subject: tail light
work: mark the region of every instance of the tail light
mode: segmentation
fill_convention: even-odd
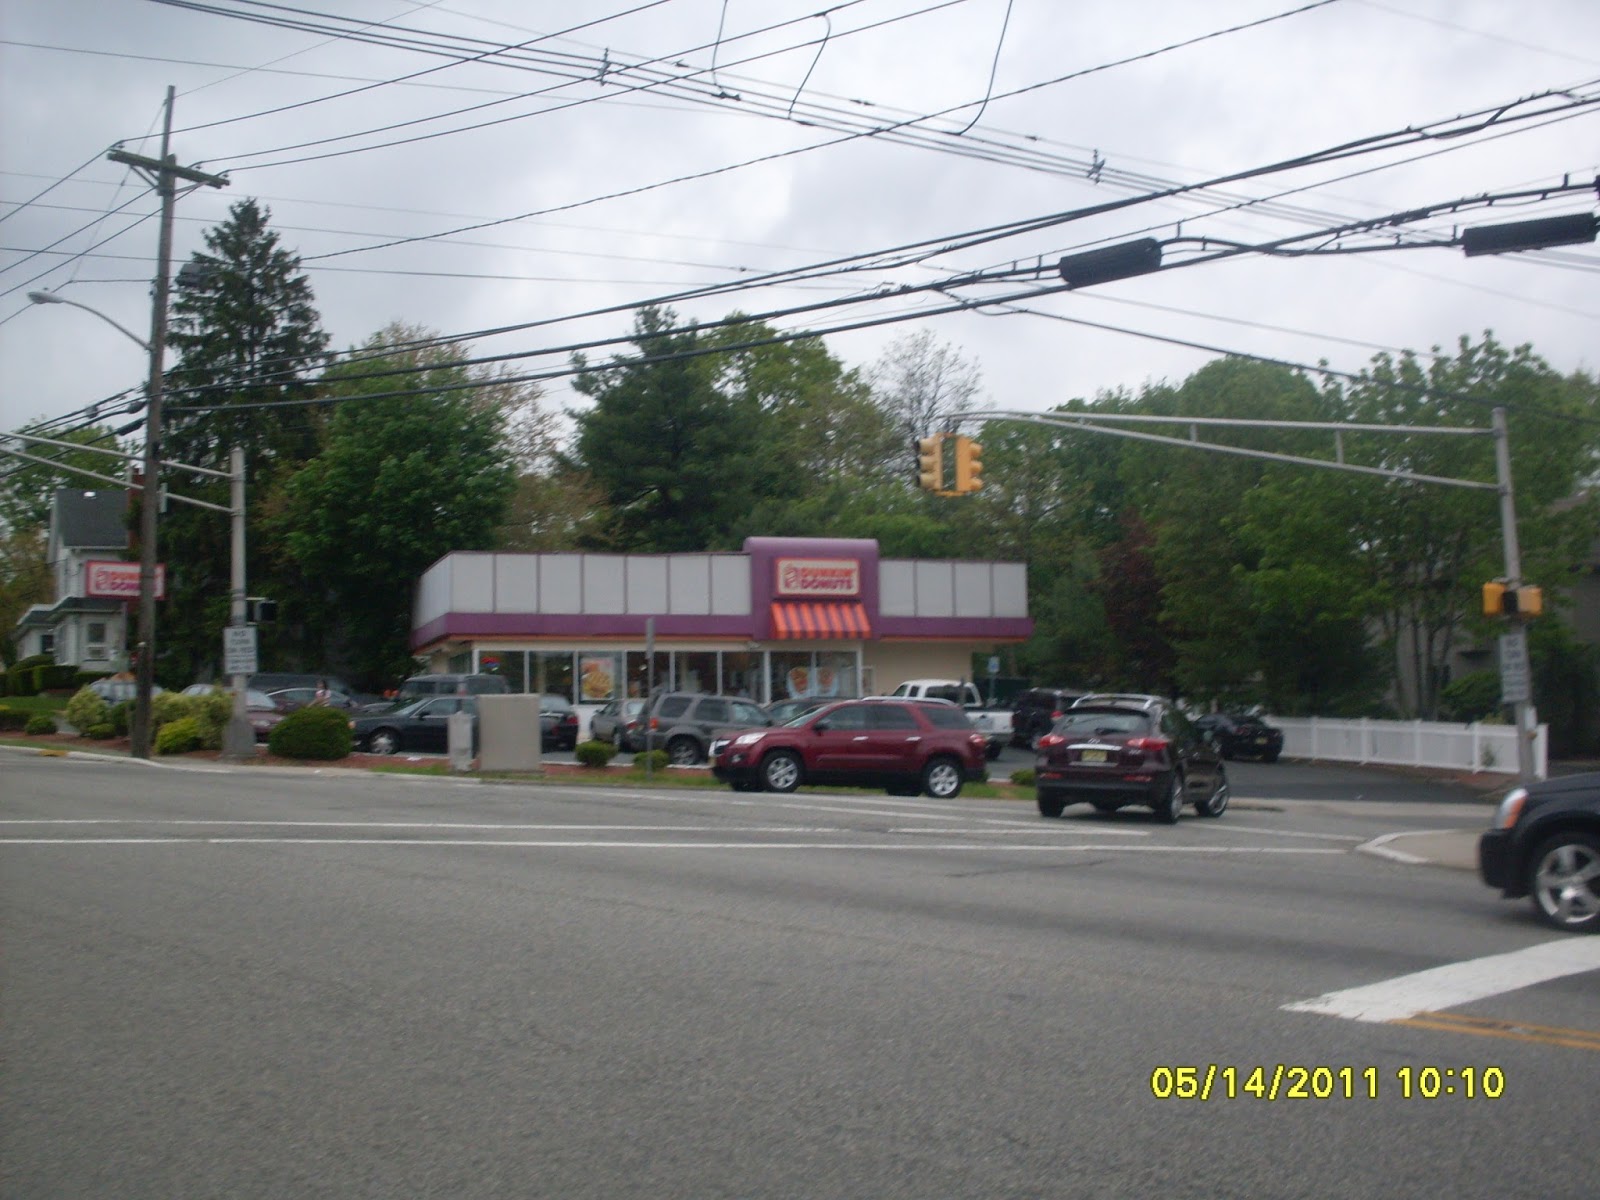
[[[1043,750],[1056,746],[1064,744],[1067,739],[1058,734],[1051,733],[1040,738],[1037,744],[1038,749]]]
[[[1056,710],[1051,713],[1051,718],[1052,722],[1059,719],[1064,715],[1064,711]]]
[[[659,718],[652,716],[649,720],[649,726],[650,730],[654,731],[659,729]]]
[[[1131,738],[1125,744],[1127,748],[1153,754],[1165,752],[1171,746],[1168,738],[1157,736]]]

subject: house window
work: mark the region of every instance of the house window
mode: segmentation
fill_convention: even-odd
[[[104,660],[108,657],[107,650],[107,623],[103,621],[87,622],[86,631],[84,658],[91,660]]]
[[[54,655],[55,650],[56,638],[54,631],[48,631],[40,634],[40,653],[45,654]]]

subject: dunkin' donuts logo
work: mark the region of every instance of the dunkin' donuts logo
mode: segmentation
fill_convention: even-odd
[[[856,560],[840,559],[796,559],[785,558],[777,560],[777,594],[781,596],[830,597],[852,597],[860,594],[860,565]]]

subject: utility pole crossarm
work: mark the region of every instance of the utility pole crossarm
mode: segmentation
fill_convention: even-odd
[[[107,159],[161,177],[181,179],[189,183],[219,188],[229,186],[231,181],[225,176],[209,174],[192,168],[179,167],[174,162],[131,153],[118,149],[107,151]]]

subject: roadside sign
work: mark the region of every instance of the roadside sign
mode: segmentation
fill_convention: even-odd
[[[1502,635],[1499,639],[1499,653],[1501,680],[1501,699],[1504,704],[1526,703],[1531,699],[1530,672],[1525,629],[1518,627]]]
[[[999,673],[1001,663],[998,656],[991,656],[988,660],[988,675],[995,676]]]
[[[249,625],[225,626],[223,640],[223,673],[227,676],[255,674],[258,669],[257,652],[257,631],[255,626]]]

